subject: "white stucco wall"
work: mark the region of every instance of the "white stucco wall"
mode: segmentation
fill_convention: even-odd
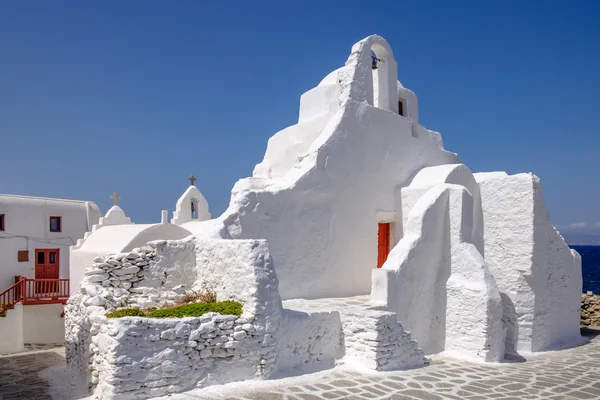
[[[473,243],[477,248],[479,252],[483,255],[485,250],[483,240],[483,215],[481,205],[481,199],[479,186],[469,168],[463,164],[450,164],[431,167],[421,169],[412,180],[408,188],[402,189],[402,195],[401,202],[402,206],[403,224],[406,224],[408,214],[421,195],[434,185],[440,183],[456,184],[465,187],[473,198],[473,226],[472,237],[469,241]]]
[[[70,262],[71,266],[70,270],[71,288],[72,293],[76,291],[84,276],[85,269],[92,265],[95,258],[109,255],[115,253],[128,252],[137,247],[140,247],[153,240],[181,239],[188,236],[192,233],[182,227],[171,224],[130,224],[126,225],[116,225],[102,226],[93,232],[84,240],[82,240],[80,246],[72,246],[70,253]]]
[[[172,224],[180,225],[190,221],[202,221],[211,219],[208,203],[196,186],[191,185],[178,200],[176,204],[176,210],[174,211],[173,218],[171,221]],[[192,200],[194,202],[195,214],[195,218],[192,218],[191,204]]]
[[[69,278],[69,246],[74,245],[93,225],[97,223],[101,215],[99,208],[92,202],[11,195],[0,195],[0,214],[5,214],[5,231],[0,231],[0,255],[2,259],[2,267],[0,271],[0,292],[6,289],[14,283],[15,276],[20,275],[30,278],[35,278],[35,249],[59,249],[59,278]],[[49,225],[50,216],[61,216],[61,232],[50,232]],[[18,250],[29,250],[29,262],[18,262],[17,256]]]
[[[525,353],[575,345],[580,339],[579,327],[582,277],[579,257],[573,254],[551,223],[543,201],[540,180],[532,174],[507,175],[503,173],[474,174],[481,188],[485,233],[485,249],[486,261],[496,278],[504,303],[504,317],[507,331],[506,352]]]
[[[409,180],[421,167],[459,162],[457,156],[440,148],[440,141],[429,135],[413,136],[413,121],[397,114],[397,73],[391,49],[383,39],[377,36],[371,36],[355,45],[345,66],[336,71],[337,79],[339,108],[313,140],[313,131],[304,136],[294,133],[294,139],[275,150],[275,139],[270,141],[265,160],[255,170],[254,177],[239,181],[234,187],[229,208],[218,220],[220,224],[204,224],[205,234],[237,239],[260,238],[267,239],[277,270],[282,298],[311,298],[365,294],[370,292],[371,270],[377,266],[377,247],[378,211],[401,214],[396,208],[396,187],[407,185]],[[373,85],[371,65],[371,47],[384,54],[388,67],[380,71],[388,82],[377,86],[386,93],[377,97],[379,108],[373,106]],[[298,157],[287,158],[279,164],[274,155],[302,147],[305,151],[292,150]],[[281,164],[286,175],[278,176],[266,172],[265,161],[269,162],[270,171],[277,171]]]
[[[473,237],[473,198],[464,186],[443,184],[437,184],[420,197],[408,214],[405,235],[390,253],[382,269],[373,272],[372,298],[398,314],[398,319],[419,343],[420,347],[428,354],[444,351],[454,357],[490,361],[500,361],[504,354],[504,335],[502,323],[502,301],[494,279],[477,248],[471,241]]]
[[[65,307],[61,304],[45,304],[43,305],[27,305],[23,307],[23,339],[24,343],[39,344],[63,344],[65,340],[65,330],[64,317],[61,316]]]
[[[15,304],[13,309],[7,311],[5,317],[0,317],[0,355],[5,354],[9,354],[23,351],[24,347],[23,332],[23,307],[21,303]]]

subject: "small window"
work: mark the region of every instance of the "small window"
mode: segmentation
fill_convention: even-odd
[[[404,116],[405,116],[404,111],[404,106],[402,100],[399,100],[398,103],[398,109],[399,115]]]
[[[28,254],[28,250],[21,250],[19,251],[18,252],[18,262],[27,262],[29,261]]]
[[[5,216],[4,214],[0,214],[0,231],[4,231],[5,229]]]
[[[37,254],[37,263],[40,264],[45,264],[45,252],[43,251],[38,251]]]
[[[61,217],[56,216],[52,216],[51,218],[50,216],[50,232],[61,232]]]
[[[56,262],[56,252],[49,252],[49,258],[48,262],[51,264],[55,264]]]
[[[196,201],[192,199],[191,202],[191,219],[197,219]]]

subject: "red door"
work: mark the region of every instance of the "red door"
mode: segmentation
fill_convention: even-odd
[[[379,223],[378,228],[378,251],[377,268],[381,268],[385,262],[389,253],[390,249],[390,231],[391,223]]]
[[[35,249],[35,279],[59,279],[59,249]],[[57,287],[58,282],[42,282],[44,281],[36,283],[36,292],[53,292]]]

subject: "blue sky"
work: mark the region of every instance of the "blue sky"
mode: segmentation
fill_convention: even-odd
[[[398,61],[400,81],[419,95],[421,123],[442,133],[446,149],[456,152],[473,171],[534,172],[542,178],[545,197],[553,222],[562,226],[577,223],[594,224],[600,220],[599,127],[600,119],[600,1],[407,2],[403,1],[304,1],[300,2],[116,1],[0,2],[0,135],[2,146],[0,192],[93,200],[105,211],[111,206],[110,194],[115,190],[122,196],[121,205],[135,222],[159,221],[161,208],[172,211],[177,198],[187,188],[189,175],[193,173],[215,216],[226,208],[234,181],[251,174],[254,165],[262,160],[268,137],[297,121],[300,95],[314,86],[329,72],[343,65],[353,43],[375,32],[389,40]]]

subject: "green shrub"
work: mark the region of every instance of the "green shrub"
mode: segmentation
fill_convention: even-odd
[[[242,312],[242,304],[232,300],[226,300],[228,301],[205,303],[194,303],[163,309],[159,309],[148,313],[147,317],[163,318],[197,317],[210,312],[216,312],[225,315],[232,315],[241,316]]]
[[[138,308],[129,308],[125,309],[122,309],[114,311],[110,313],[106,314],[106,317],[111,318],[118,318],[130,316],[139,316],[144,317],[145,315],[143,311]]]

